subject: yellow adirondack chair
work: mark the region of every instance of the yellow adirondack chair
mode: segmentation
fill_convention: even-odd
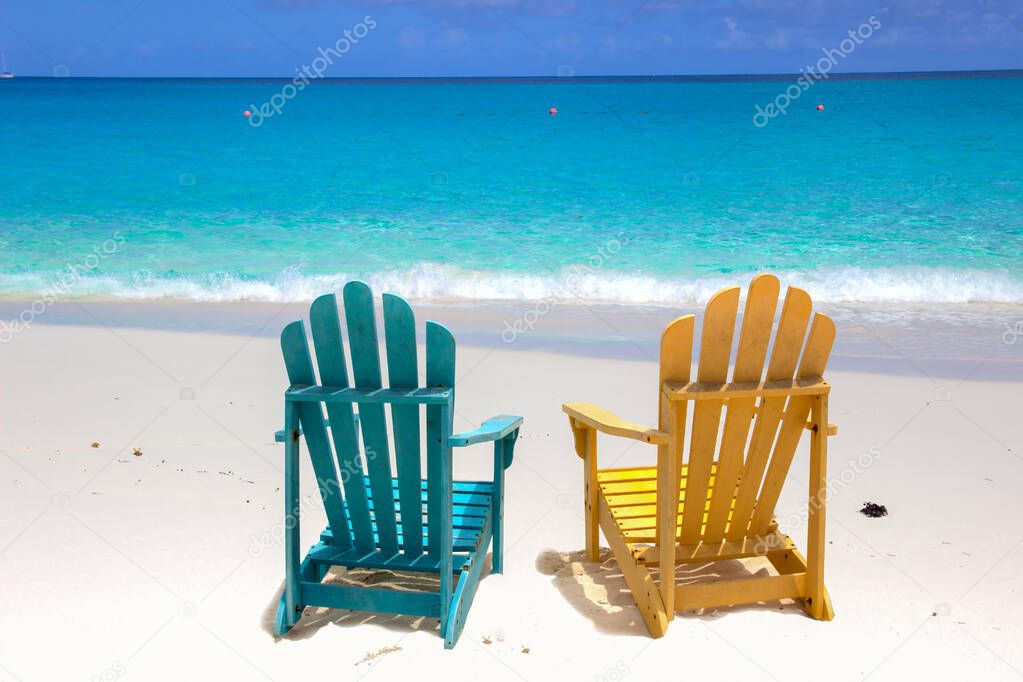
[[[740,289],[736,286],[721,290],[710,299],[704,317],[696,381],[690,381],[695,316],[689,315],[670,322],[662,336],[660,356],[659,425],[653,429],[626,421],[589,403],[564,403],[575,440],[576,453],[584,460],[585,540],[587,559],[598,559],[598,528],[603,531],[652,636],[662,637],[675,611],[794,598],[801,601],[810,617],[823,620],[833,619],[833,609],[823,581],[824,564],[827,437],[838,432],[828,421],[829,386],[822,377],[836,333],[833,321],[820,312],[811,318],[812,303],[807,292],[791,286],[786,293],[766,374],[762,371],[771,339],[780,286],[777,277],[763,273],[750,282],[731,380],[728,376]],[[810,430],[809,504],[807,509],[808,549],[805,559],[789,537],[779,532],[773,512],[803,430]],[[758,556],[767,557],[777,575],[676,584],[675,564],[716,562]],[[657,445],[657,467],[599,469],[597,455],[597,432]],[[692,422],[688,452],[684,458],[687,417]],[[660,566],[660,581],[655,581],[649,567]]]

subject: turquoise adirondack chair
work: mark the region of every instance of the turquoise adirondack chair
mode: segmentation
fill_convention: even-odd
[[[353,281],[344,286],[343,295],[354,382],[348,380],[336,297],[331,293],[315,300],[309,312],[319,376],[317,382],[302,320],[287,325],[280,336],[290,386],[285,393],[285,426],[276,439],[285,444],[286,582],[275,620],[275,634],[282,637],[298,622],[306,605],[438,617],[446,648],[453,647],[461,632],[478,585],[488,546],[493,538],[492,572],[502,573],[504,470],[510,465],[522,417],[500,415],[487,420],[477,430],[452,435],[456,346],[451,332],[437,322],[427,321],[425,382],[422,386],[418,375],[414,316],[410,305],[398,295],[383,294],[388,388],[382,384],[372,292],[364,282]],[[330,566],[439,573],[439,592],[399,590],[323,583]],[[329,524],[303,559],[300,554],[299,465],[300,439],[304,435]],[[493,481],[452,481],[452,448],[493,441]],[[385,408],[390,404],[397,477],[392,474]],[[421,466],[420,407],[425,407],[425,478]],[[359,430],[366,453],[360,451]]]

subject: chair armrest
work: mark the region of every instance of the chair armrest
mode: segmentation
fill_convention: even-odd
[[[668,434],[664,432],[622,419],[608,410],[589,403],[565,403],[562,410],[576,422],[607,434],[655,444],[664,444],[668,442]]]
[[[276,442],[280,443],[285,441],[285,433],[283,429],[276,431],[274,437]],[[359,416],[357,413],[353,415],[355,428],[359,429]],[[324,423],[325,428],[330,428],[330,421],[325,418]],[[303,431],[299,425],[299,436],[303,436]]]
[[[508,415],[498,415],[484,421],[478,429],[456,434],[449,437],[449,444],[453,447],[462,447],[484,442],[489,442],[502,439],[518,429],[523,422],[523,417]]]

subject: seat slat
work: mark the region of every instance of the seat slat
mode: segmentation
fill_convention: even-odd
[[[719,400],[700,401],[694,405],[685,504],[680,539],[681,543],[688,544],[698,541],[703,520],[703,511],[709,488],[709,479],[716,448],[723,401]],[[730,287],[720,291],[708,301],[702,329],[698,382],[726,382],[735,326],[740,287]]]
[[[733,504],[750,428],[755,410],[756,398],[739,398],[728,401],[718,460],[717,485],[712,494],[711,513],[702,536],[703,541],[718,542],[722,540]],[[767,274],[755,276],[749,286],[733,373],[732,382],[758,382],[762,377],[767,350],[770,341],[780,288],[778,277]]]
[[[485,516],[489,511],[489,505],[483,504],[481,500],[474,504],[460,504],[457,498],[459,494],[456,494],[452,509],[453,516]],[[425,494],[422,498],[422,502],[420,510],[420,516],[425,518],[427,510]],[[372,515],[373,505],[370,499],[369,507]],[[400,512],[397,518],[401,518]]]
[[[685,563],[697,563],[728,560],[758,556],[766,556],[776,564],[776,569],[780,565],[791,570],[778,569],[780,573],[802,572],[806,570],[806,566],[790,555],[795,546],[790,537],[774,531],[765,536],[751,536],[738,541],[726,541],[718,543],[703,542],[692,545],[676,545],[675,561]],[[640,561],[647,564],[655,564],[659,562],[658,547],[632,547],[633,555]]]
[[[476,530],[470,533],[463,532],[452,535],[452,547],[454,552],[463,552],[472,551],[478,546],[479,532],[480,531]],[[333,537],[333,533],[332,529],[328,528],[321,533],[321,540],[329,543]],[[385,555],[378,550],[374,550],[369,554],[379,554],[382,556],[395,556],[393,555]],[[424,542],[428,539],[428,534],[424,533],[421,540]],[[402,537],[400,533],[398,535],[400,541]],[[357,552],[361,552],[361,550],[351,550]],[[375,532],[374,537],[378,540]],[[411,556],[418,556],[414,554]]]
[[[458,514],[452,515],[452,528],[460,528],[471,529],[480,527],[483,519],[490,515],[480,508],[468,508],[474,510],[478,510],[482,513]],[[400,519],[396,522],[396,528],[399,535],[402,535],[402,523]],[[376,530],[376,519],[371,514],[370,523],[374,533]],[[428,533],[428,529],[425,527],[421,534],[425,537]]]
[[[632,508],[622,508],[627,513],[619,515],[612,509],[612,515],[623,530],[629,530],[652,529],[655,527],[656,517],[654,514],[638,516],[628,513]],[[705,505],[704,512],[701,522],[705,522],[709,515],[710,501],[708,500]],[[676,525],[681,526],[681,515],[678,515]],[[646,508],[650,505],[642,505]]]
[[[654,519],[656,512],[656,505],[643,505],[627,506],[611,507],[611,512],[616,519],[623,520],[632,520],[642,518],[647,518]],[[681,501],[677,509],[677,513],[681,514],[683,507]]]
[[[343,503],[338,477],[320,405],[314,403],[298,404],[296,408],[307,446],[328,520],[331,524],[348,529],[346,508]],[[292,384],[299,383],[316,384],[303,321],[296,321],[286,326],[281,335],[281,346],[289,380]],[[338,544],[346,548],[352,546],[352,539],[347,532],[338,538]],[[301,510],[287,510],[288,517]],[[289,439],[293,434],[285,434]]]
[[[639,506],[656,503],[656,487],[651,487],[651,476],[656,475],[657,467],[639,467],[627,469],[611,469],[598,471],[599,492],[607,499],[609,506],[613,509]],[[680,482],[679,504],[684,502],[687,467],[682,467]],[[712,488],[717,464],[712,463],[710,484]]]
[[[490,510],[489,506],[475,506],[461,505],[456,502],[452,506],[453,517],[482,517],[487,515]],[[428,508],[424,503],[422,506],[422,512],[424,516]]]
[[[631,507],[620,507],[610,513],[621,530],[628,535],[630,543],[656,543],[656,529],[657,517],[650,510],[656,510],[652,497],[647,504],[636,508],[648,510],[647,513],[638,513],[634,515]],[[709,517],[709,500],[701,523],[704,528]],[[777,528],[776,521],[772,518],[769,522],[766,532],[771,532]],[[682,507],[680,504],[676,521],[676,529],[681,527],[680,521],[682,517]],[[600,498],[606,503],[608,499]]]
[[[452,524],[453,528],[472,529],[477,529],[481,527],[482,521],[487,515],[484,514],[480,515],[453,515],[452,520]],[[396,525],[399,537],[403,534],[403,527],[400,517]],[[375,518],[371,517],[371,523],[375,524]],[[426,534],[424,530],[421,535]]]
[[[311,549],[308,555],[309,560],[325,563],[347,566],[363,565],[369,567],[415,567],[421,570],[437,571],[437,563],[422,556],[408,556],[403,554],[385,555],[377,550],[369,552],[363,552],[357,549],[342,550],[330,544],[331,530],[327,529],[320,536],[325,539]]]
[[[410,512],[401,516],[412,531],[405,544],[405,552],[421,553],[422,515],[419,511],[419,493],[422,476],[420,460],[420,410],[418,405],[406,405],[392,404],[391,409],[397,477],[397,486],[400,510]],[[388,374],[388,383],[391,388],[411,388],[419,386],[414,315],[410,305],[400,296],[384,293],[383,298],[384,325]]]
[[[456,505],[464,505],[474,507],[484,507],[490,504],[490,492],[473,492],[457,491],[452,494],[452,502]],[[428,496],[427,491],[421,491],[421,501],[426,505]],[[370,508],[372,509],[372,493],[369,497]]]
[[[386,556],[375,550],[369,553],[364,553],[354,550],[343,551],[329,544],[319,543],[311,549],[305,561],[314,563],[344,566],[348,568],[373,568],[437,573],[440,569],[440,563],[425,554],[413,555],[398,554],[391,556]],[[459,571],[475,555],[475,551],[456,549],[453,558],[454,571]]]
[[[325,407],[331,426],[331,433],[347,504],[355,546],[362,551],[369,551],[375,547],[371,528],[365,488],[358,482],[364,472],[353,405],[349,403],[327,403]],[[310,308],[310,324],[321,381],[324,386],[348,388],[349,384],[336,297],[332,293],[316,298]]]
[[[639,467],[628,469],[610,469],[598,470],[597,475],[598,482],[602,485],[606,484],[610,484],[634,482],[643,482],[651,480],[656,480],[657,472],[657,467]],[[680,482],[685,480],[687,476],[687,466],[682,466],[680,472]],[[712,469],[716,466],[712,463]]]
[[[480,482],[454,482],[455,490],[452,495],[452,512],[456,517],[459,513],[465,516],[479,516],[487,513],[491,510],[492,493],[490,489],[491,484]],[[427,500],[428,496],[425,486],[420,492],[421,512],[426,515],[428,507]],[[368,498],[369,508],[372,514],[374,509],[372,493],[368,491]]]
[[[489,481],[452,481],[452,488],[454,493],[477,493],[490,494],[493,489],[493,483]],[[428,482],[424,479],[420,481],[420,491],[426,491],[428,486]],[[392,480],[392,489],[397,490],[399,485],[396,478]],[[370,479],[364,476],[364,482],[368,487]]]
[[[636,467],[634,468],[612,469],[598,470],[597,475],[598,481],[602,483],[607,482],[638,480],[656,480],[657,472],[656,467]]]
[[[650,491],[646,493],[640,493],[606,496],[605,498],[610,506],[615,507],[622,507],[652,504],[656,504],[657,500],[657,494]],[[680,502],[682,501],[680,496]]]
[[[453,496],[455,501],[452,507],[451,528],[453,549],[457,552],[471,551],[478,545],[481,531],[485,526],[492,513],[492,496],[489,490],[491,483],[474,481],[455,481],[452,486],[461,490],[472,490],[485,492],[456,492]],[[419,524],[419,543],[405,544],[413,535],[405,532],[399,515],[396,525],[396,532],[399,546],[407,556],[415,556],[416,550],[409,551],[408,546],[422,547],[429,542],[429,524]],[[379,542],[371,494],[368,498],[371,530],[374,543]],[[422,519],[427,509],[426,499],[427,491],[421,489],[421,514],[418,518]],[[333,540],[332,527],[328,527],[321,535],[321,540],[330,544]],[[460,498],[471,499],[474,504],[468,505],[459,503]],[[369,478],[364,478],[364,485],[368,488],[370,484]],[[398,484],[397,479],[393,479],[392,484],[395,489]],[[352,553],[368,553],[357,548]],[[421,487],[426,485],[426,481],[420,481]],[[392,556],[385,553],[380,554],[386,556]]]
[[[384,408],[383,404],[362,404],[360,408],[360,423],[366,451],[366,468],[371,480],[371,485],[377,505],[379,544],[381,551],[386,554],[395,554],[398,549],[394,517],[395,513],[393,496],[391,486],[390,452]],[[353,281],[346,284],[343,291],[343,296],[352,362],[355,387],[361,389],[378,389],[382,387],[378,345],[371,289],[364,282]]]
[[[640,480],[638,481],[622,481],[606,483],[601,483],[601,490],[607,495],[618,495],[634,493],[651,492],[656,492],[659,488],[658,481],[654,480]],[[714,476],[711,475],[708,485],[708,489],[714,488]],[[688,479],[682,478],[680,490],[685,491],[685,484]]]

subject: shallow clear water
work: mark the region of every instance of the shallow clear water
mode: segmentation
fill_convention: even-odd
[[[256,128],[242,115],[280,92],[284,81],[17,79],[0,84],[0,189],[0,296],[15,297],[44,292],[83,297],[281,300],[305,299],[356,276],[412,297],[450,299],[563,297],[594,301],[674,303],[699,302],[718,286],[767,268],[829,301],[1023,301],[1023,77],[946,79],[847,80],[818,83],[763,128],[753,125],[754,105],[771,102],[791,81],[717,82],[322,82],[304,90]]]

